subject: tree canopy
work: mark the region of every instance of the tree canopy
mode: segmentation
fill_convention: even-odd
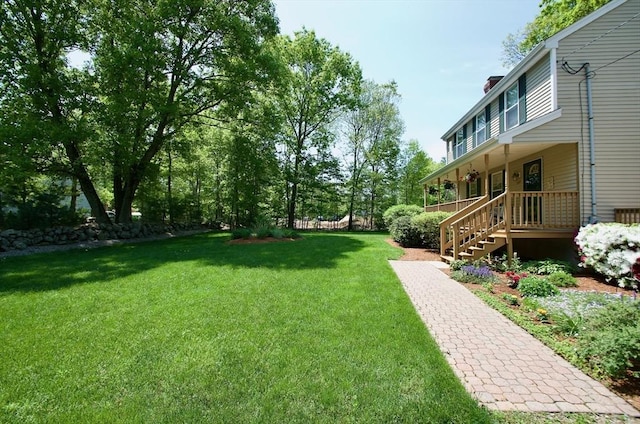
[[[291,36],[279,35],[273,3],[267,0],[117,0],[41,0],[7,0],[0,3],[0,187],[0,228],[76,223],[79,219],[77,202],[82,192],[88,201],[89,213],[101,223],[111,221],[107,211],[115,209],[115,223],[130,222],[134,210],[149,222],[217,222],[239,227],[273,219],[292,228],[313,218],[365,217],[368,227],[375,228],[383,211],[401,199],[419,202],[418,181],[431,159],[414,143],[402,142],[404,127],[398,108],[400,98],[396,84],[363,81],[359,63],[348,53],[304,28]],[[38,210],[46,210],[51,219],[41,219]],[[82,66],[71,58],[79,56],[86,59]]]
[[[510,32],[503,42],[503,64],[509,67],[514,66],[519,62],[537,45],[553,35],[591,13],[609,2],[611,0],[542,0],[540,4],[540,13],[529,23],[525,27],[514,34]]]

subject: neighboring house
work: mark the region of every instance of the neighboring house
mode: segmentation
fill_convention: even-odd
[[[592,222],[640,222],[640,0],[615,0],[541,43],[505,77],[490,77],[485,86],[485,96],[441,137],[447,145],[447,160],[445,166],[421,180],[426,193],[429,187],[442,187],[445,182],[454,182],[457,201],[426,206],[425,210],[457,211],[454,215],[441,223],[441,253],[445,259],[462,258],[478,258],[505,245],[510,258],[515,250],[522,255],[549,257],[571,254],[573,236],[580,226]]]

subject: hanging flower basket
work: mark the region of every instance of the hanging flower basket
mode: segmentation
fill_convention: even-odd
[[[444,183],[444,189],[446,190],[450,190],[455,188],[455,183],[449,180],[445,180]]]
[[[428,190],[429,194],[432,195],[436,195],[438,191],[438,189],[436,187],[432,186],[430,186]]]
[[[467,182],[467,183],[471,183],[475,181],[480,175],[479,171],[473,170],[464,175],[463,180]]]

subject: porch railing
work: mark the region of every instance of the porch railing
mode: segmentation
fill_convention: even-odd
[[[539,230],[559,230],[576,229],[580,226],[579,211],[579,193],[575,191],[560,191],[556,192],[506,192],[493,199],[484,196],[440,223],[441,237],[440,249],[443,256],[449,248],[453,251],[453,257],[457,259],[459,254],[472,246],[477,246],[481,241],[486,239],[499,230],[506,230],[508,239],[510,230],[532,229],[532,231]]]
[[[515,229],[557,229],[578,228],[580,224],[579,215],[579,193],[576,191],[568,191],[546,192],[540,191],[534,192],[528,191],[526,192],[511,192],[512,218],[511,227]]]
[[[452,223],[465,216],[473,210],[489,201],[489,196],[482,196],[482,197],[466,200],[474,200],[473,202],[467,204],[456,213],[447,218],[440,223],[441,255],[445,255],[446,250],[452,247],[454,242],[453,239],[453,232],[451,226]]]
[[[455,212],[463,209],[472,204],[483,197],[475,197],[471,198],[452,202],[442,203],[441,204],[425,206],[425,212],[443,211],[444,212]]]
[[[614,211],[615,219],[614,217],[615,222],[625,224],[640,223],[640,208],[615,208]]]

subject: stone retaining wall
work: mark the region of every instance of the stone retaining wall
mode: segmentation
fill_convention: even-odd
[[[201,224],[174,224],[170,225],[160,224],[144,224],[137,222],[126,224],[104,224],[90,223],[75,227],[57,227],[45,229],[17,230],[10,229],[0,232],[0,252],[15,250],[23,250],[33,246],[62,245],[88,241],[122,239],[131,239],[142,238],[181,231],[201,229]]]

